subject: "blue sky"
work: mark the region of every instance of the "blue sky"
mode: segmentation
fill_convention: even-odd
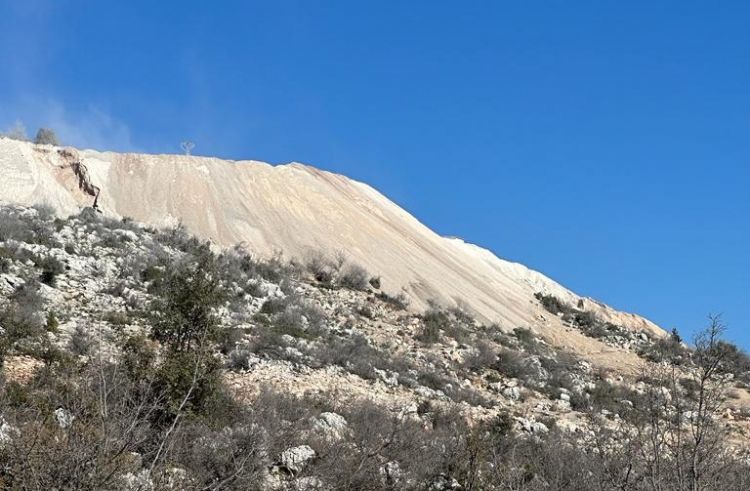
[[[195,140],[197,154],[280,162],[301,161],[369,182],[441,234],[460,236],[542,271],[571,288],[689,334],[711,313],[723,312],[731,338],[750,348],[750,252],[750,28],[750,3],[673,1],[390,2],[328,1],[324,2],[0,0],[0,129],[22,120],[31,134],[39,125],[52,125],[67,143],[105,149],[174,153],[183,139]]]

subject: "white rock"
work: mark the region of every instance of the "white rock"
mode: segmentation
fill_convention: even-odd
[[[436,391],[428,387],[424,386],[419,386],[414,390],[415,394],[428,399],[437,398],[438,395]]]
[[[19,433],[17,428],[7,423],[4,418],[0,415],[0,449],[6,445],[11,442],[14,437],[18,436]]]
[[[402,408],[401,413],[402,415],[417,414],[418,412],[418,404],[415,402],[413,402]]]
[[[313,427],[315,430],[324,434],[329,438],[338,439],[344,436],[348,429],[348,424],[345,418],[338,414],[331,412],[323,412],[314,420]]]
[[[384,483],[388,486],[393,486],[397,484],[401,481],[403,477],[403,473],[399,463],[396,461],[390,461],[380,467],[379,472],[383,479]]]
[[[398,374],[392,372],[390,373],[384,370],[379,369],[375,368],[373,370],[380,380],[388,386],[394,387],[399,385]]]
[[[534,433],[546,433],[549,431],[548,427],[544,424],[540,422],[533,422],[531,426],[531,432]]]
[[[518,387],[508,387],[504,389],[503,388],[502,395],[505,397],[509,399],[514,401],[518,401],[520,399],[521,395],[520,391]]]
[[[517,419],[523,431],[534,434],[546,433],[549,431],[548,427],[544,424],[540,422],[534,421],[529,420],[525,418],[519,418]]]
[[[284,350],[285,354],[290,357],[295,358],[301,358],[303,355],[301,351],[296,348],[289,346],[287,346]]]
[[[325,489],[323,481],[319,478],[314,476],[306,476],[295,481],[294,485],[294,489],[298,491],[317,491]]]
[[[132,242],[137,242],[138,240],[138,235],[134,232],[130,230],[118,229],[114,232]]]
[[[558,411],[566,412],[571,410],[571,404],[569,401],[563,400],[557,400],[555,403],[555,409]]]
[[[146,468],[137,473],[130,472],[122,476],[124,488],[129,491],[149,491],[154,489],[154,485]]]
[[[563,431],[569,433],[577,433],[581,432],[581,428],[575,423],[562,419],[556,420],[556,427],[561,429]]]
[[[447,491],[460,490],[462,487],[455,478],[451,478],[443,474],[439,474],[435,479],[428,489],[431,491]]]
[[[55,418],[58,424],[62,429],[66,429],[70,427],[75,418],[71,413],[63,408],[59,408],[54,411]]]
[[[280,463],[285,467],[293,474],[297,474],[316,456],[316,452],[308,445],[302,445],[296,447],[290,448],[282,452],[279,459]]]

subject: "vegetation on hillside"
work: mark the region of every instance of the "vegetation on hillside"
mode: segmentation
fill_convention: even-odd
[[[419,316],[405,311],[407,299],[381,291],[380,279],[340,256],[331,261],[319,256],[300,263],[277,257],[262,261],[240,248],[217,252],[179,227],[167,230],[146,230],[128,220],[111,220],[89,210],[66,220],[57,219],[46,209],[0,208],[0,355],[5,364],[0,387],[0,487],[7,489],[173,490],[177,489],[438,490],[738,490],[750,488],[750,468],[742,445],[733,445],[724,419],[725,399],[747,373],[748,355],[722,339],[723,324],[715,317],[690,347],[674,337],[642,343],[649,375],[631,383],[597,371],[574,355],[552,347],[526,327],[509,331],[479,324],[463,309],[436,304]],[[348,384],[362,383],[395,398],[404,393],[417,394],[417,403],[394,406],[336,385],[298,393],[270,382],[238,387],[234,382],[252,377],[263,366],[305,373],[333,374]],[[541,302],[590,334],[600,322],[543,296]],[[531,419],[519,409],[525,400],[544,409]]]

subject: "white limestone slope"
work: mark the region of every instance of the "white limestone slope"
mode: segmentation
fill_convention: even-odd
[[[36,145],[0,138],[0,201],[29,205],[45,203],[66,214],[93,203],[93,197],[81,190],[80,179],[69,167],[74,159],[84,163],[89,181],[100,189],[99,207],[110,216],[127,216],[147,224],[159,226],[183,223],[194,233],[225,246],[243,242],[251,249],[266,256],[282,250],[285,256],[302,257],[314,250],[345,252],[348,257],[383,278],[383,289],[396,294],[403,286],[416,308],[424,308],[430,299],[452,306],[459,302],[485,321],[497,322],[503,327],[561,327],[558,319],[545,313],[533,296],[535,292],[547,292],[625,326],[661,335],[661,329],[642,317],[622,313],[589,299],[580,297],[545,276],[521,265],[500,259],[491,252],[463,241],[439,236],[370,186],[341,176],[299,164],[273,166],[255,161],[229,161],[210,158],[169,155],[122,154],[68,149],[68,156],[55,147]]]

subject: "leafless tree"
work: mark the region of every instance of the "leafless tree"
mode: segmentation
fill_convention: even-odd
[[[191,155],[191,153],[195,146],[195,143],[191,141],[183,141],[180,145],[183,151],[187,156]]]
[[[708,326],[696,335],[692,355],[692,363],[680,367],[674,363],[660,368],[648,385],[630,423],[623,424],[604,440],[599,439],[599,449],[603,449],[604,441],[618,443],[600,452],[604,465],[620,460],[627,471],[627,478],[616,483],[616,489],[648,489],[654,491],[718,491],[728,484],[724,471],[731,460],[726,448],[727,433],[718,421],[724,402],[729,378],[721,369],[727,352],[721,338],[725,328],[719,316],[710,316]]]

